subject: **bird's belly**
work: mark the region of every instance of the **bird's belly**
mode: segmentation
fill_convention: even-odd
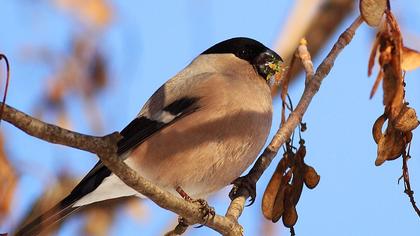
[[[159,159],[163,157],[151,156],[145,157],[140,166],[138,162],[133,165],[132,161],[127,160],[127,164],[137,169],[140,174],[151,181],[170,192],[175,193],[175,189],[179,186],[191,197],[203,197],[228,185],[242,173],[253,161],[255,156],[249,153],[249,145],[245,145],[241,147],[230,147],[230,153],[225,153],[218,151],[222,148],[219,142],[207,143],[207,147],[201,147],[201,150],[192,150],[182,155],[175,154],[169,157],[165,157],[160,161],[147,160],[151,158]],[[209,155],[202,155],[203,151],[209,152]]]
[[[248,166],[254,161],[265,142],[271,124],[264,124],[256,130],[249,130],[249,123],[261,118],[262,114],[254,114],[256,118],[249,114],[243,114],[230,118],[232,122],[226,119],[206,122],[196,126],[186,125],[180,125],[176,127],[194,127],[187,130],[167,128],[157,135],[150,138],[131,153],[132,158],[128,158],[126,162],[140,174],[166,190],[175,193],[175,189],[179,186],[189,195],[194,198],[203,197],[228,185],[245,171]],[[227,127],[223,129],[215,127],[221,125]],[[186,119],[178,122],[190,122]]]

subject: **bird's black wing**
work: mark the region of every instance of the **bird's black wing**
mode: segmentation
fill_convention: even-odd
[[[140,144],[159,130],[173,123],[177,120],[189,114],[194,111],[198,108],[197,104],[198,98],[184,98],[175,101],[165,107],[162,111],[167,112],[173,117],[169,122],[165,122],[157,120],[153,120],[143,116],[139,116],[127,125],[120,133],[123,137],[118,143],[118,154],[120,155],[133,148]]]
[[[18,231],[15,235],[36,235],[41,232],[44,227],[54,224],[79,208],[80,207],[71,207],[84,196],[93,191],[100,185],[105,178],[111,175],[111,171],[99,160],[94,167],[81,181],[72,191],[70,194],[55,206]],[[118,149],[117,154],[121,155],[137,146],[146,140],[154,134],[165,127],[170,125],[177,120],[190,114],[199,108],[198,103],[198,98],[183,98],[175,101],[163,108],[163,112],[167,112],[174,117],[168,122],[164,122],[157,120],[153,120],[144,116],[137,117],[124,128],[120,133],[123,138],[117,143]]]

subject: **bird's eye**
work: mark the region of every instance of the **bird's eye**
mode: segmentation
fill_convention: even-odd
[[[243,58],[248,58],[249,54],[249,51],[245,49],[242,49],[240,52],[240,57]]]

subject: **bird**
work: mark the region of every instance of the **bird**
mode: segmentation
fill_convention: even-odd
[[[244,37],[237,37],[222,41],[212,46],[193,59],[191,63],[157,89],[144,105],[138,114],[120,133],[122,137],[117,144],[117,154],[124,162],[138,173],[163,189],[175,194],[181,189],[192,198],[204,198],[230,184],[242,174],[255,160],[267,140],[271,126],[273,109],[270,88],[276,70],[275,65],[282,63],[282,58],[275,52],[256,40]],[[38,235],[45,228],[61,220],[81,207],[100,201],[130,196],[144,197],[136,191],[125,184],[100,161],[99,161],[65,198],[49,210],[28,224],[19,229],[16,235]]]

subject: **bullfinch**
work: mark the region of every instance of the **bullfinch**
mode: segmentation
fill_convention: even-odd
[[[230,184],[242,174],[254,161],[265,144],[272,122],[272,100],[270,90],[270,81],[277,65],[282,61],[281,57],[258,41],[249,38],[239,37],[226,40],[216,44],[197,56],[191,63],[161,86],[148,100],[138,114],[120,133],[123,137],[118,143],[118,155],[129,166],[160,187],[177,195],[176,189],[180,188],[192,198],[204,198],[210,194]],[[83,206],[105,200],[129,196],[142,196],[138,192],[126,185],[100,161],[99,161],[72,191],[69,195],[52,208],[18,231],[16,235],[37,235],[44,228],[58,221]]]

